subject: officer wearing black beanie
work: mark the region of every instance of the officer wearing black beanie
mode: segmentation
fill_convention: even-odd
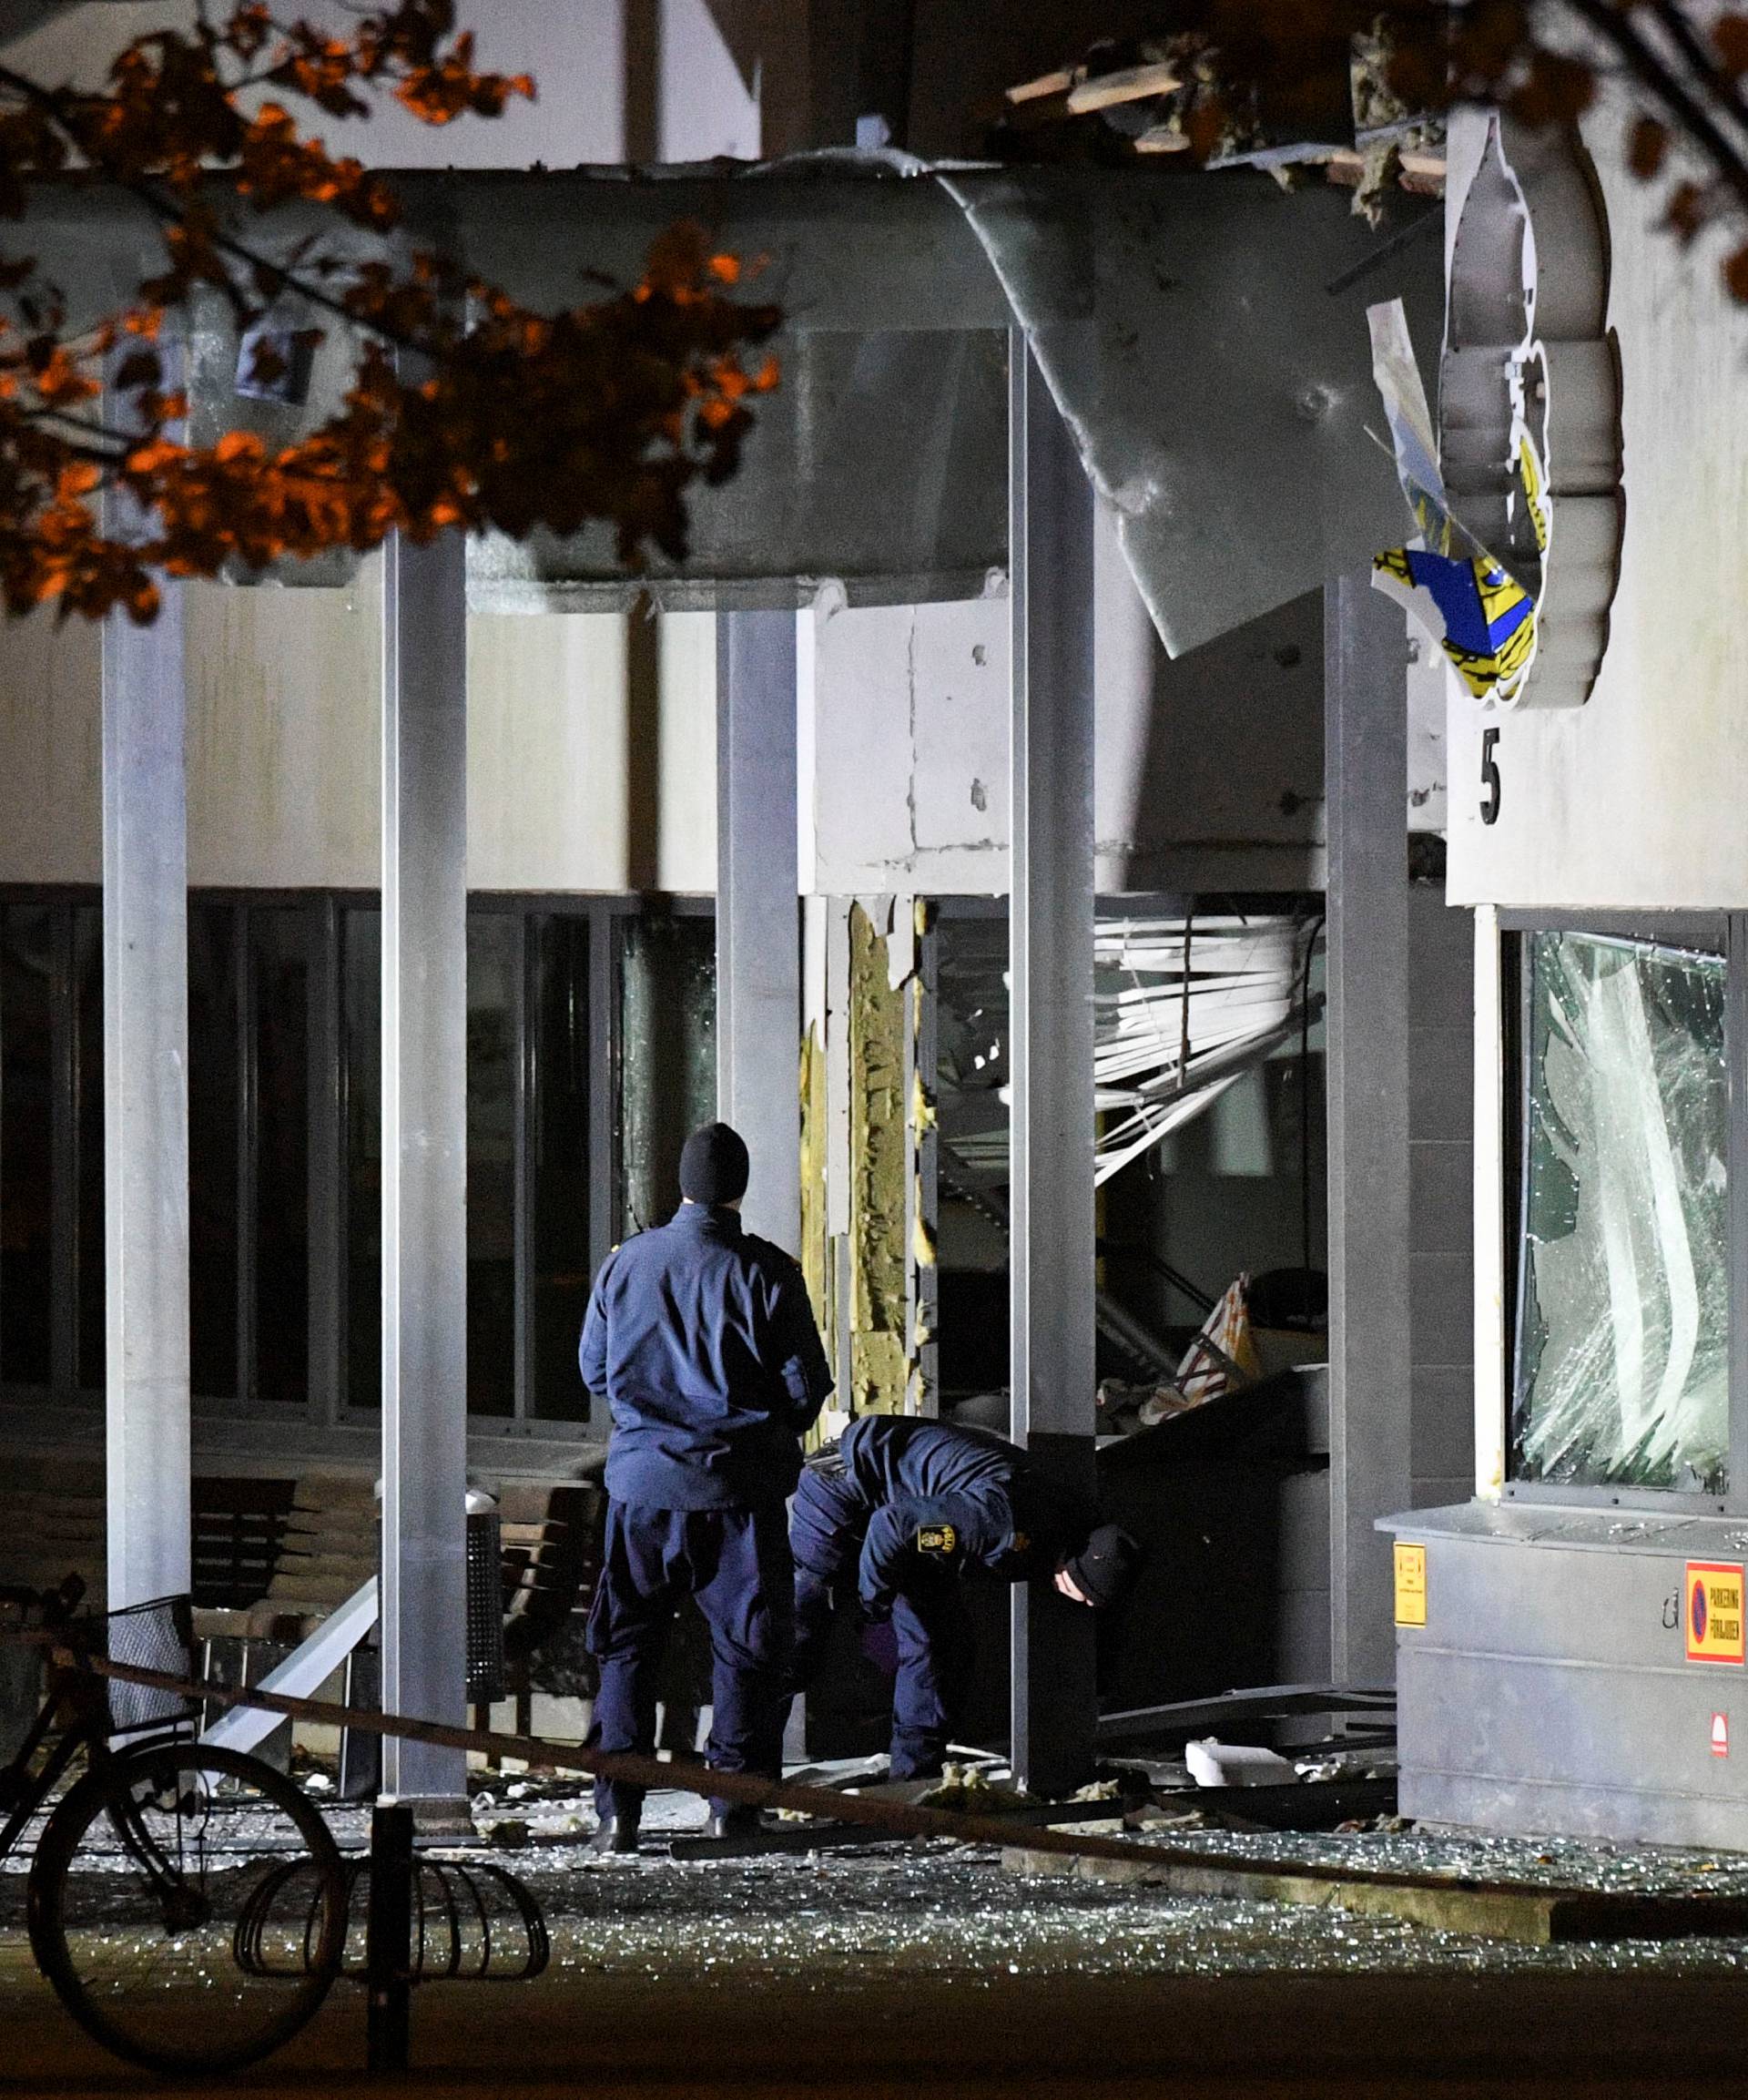
[[[687,1138],[679,1165],[683,1203],[669,1223],[627,1239],[604,1263],[591,1297],[578,1358],[585,1386],[606,1398],[614,1424],[605,1480],[609,1498],[603,1569],[588,1621],[588,1644],[600,1669],[590,1744],[605,1751],[653,1752],[656,1671],[678,1600],[694,1595],[710,1629],[715,1709],[707,1760],[717,1769],[778,1778],[795,1583],[784,1504],[799,1477],[801,1440],[833,1386],[799,1268],[784,1250],[742,1229],[737,1210],[750,1175],[747,1145],[727,1124],[711,1123]],[[635,1850],[642,1791],[601,1781],[596,1787],[597,1850]],[[712,1801],[712,1828],[719,1833],[757,1819],[722,1800]]]

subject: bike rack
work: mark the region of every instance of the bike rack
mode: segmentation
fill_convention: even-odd
[[[413,1984],[443,1982],[525,1983],[540,1975],[549,1963],[551,1941],[538,1902],[518,1878],[493,1863],[414,1859],[411,1809],[385,1804],[373,1812],[370,1854],[347,1865],[348,1922],[340,1973],[369,1985],[368,2066],[371,2071],[404,2071],[408,2062],[410,1993]],[[319,1893],[285,1954],[277,1952],[286,1904],[299,1901],[300,1862],[269,1872],[251,1894],[236,1931],[236,1955],[240,1969],[261,1977],[308,1970],[316,1939]],[[362,1948],[355,1927],[361,1899]]]

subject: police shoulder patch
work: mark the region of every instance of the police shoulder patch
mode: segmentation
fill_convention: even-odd
[[[949,1523],[919,1525],[916,1540],[917,1549],[920,1555],[940,1557],[951,1556],[958,1549],[957,1528]]]

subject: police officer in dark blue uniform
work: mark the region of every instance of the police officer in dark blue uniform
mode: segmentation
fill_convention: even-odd
[[[1072,1601],[1099,1609],[1121,1601],[1140,1558],[1135,1543],[1115,1525],[1100,1524],[1094,1505],[1061,1485],[1021,1448],[983,1430],[913,1418],[868,1414],[852,1422],[838,1444],[808,1461],[792,1506],[790,1537],[796,1566],[796,1687],[804,1687],[819,1667],[834,1609],[849,1594],[874,1620],[889,1619],[899,1652],[890,1751],[893,1779],[939,1774],[970,1675],[972,1646],[960,1578],[973,1571],[1016,1582],[1046,1577]]]
[[[718,1122],[692,1134],[679,1166],[684,1203],[668,1224],[631,1238],[607,1259],[595,1282],[579,1347],[584,1383],[607,1398],[614,1423],[605,1478],[609,1498],[603,1569],[588,1621],[587,1643],[600,1671],[589,1744],[606,1751],[653,1751],[656,1673],[678,1599],[694,1595],[710,1630],[715,1710],[706,1758],[719,1770],[780,1778],[784,1697],[792,1638],[793,1573],[784,1507],[799,1472],[801,1439],[833,1385],[799,1268],[786,1252],[742,1229],[737,1212],[749,1177],[747,1147],[735,1130]],[[643,1791],[598,1781],[599,1851],[635,1850]],[[713,1799],[710,1828],[716,1836],[757,1822],[756,1812]]]

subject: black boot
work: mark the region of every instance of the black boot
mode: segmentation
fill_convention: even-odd
[[[712,1840],[744,1839],[757,1836],[763,1828],[758,1809],[748,1806],[736,1805],[729,1808],[711,1810],[706,1828],[706,1835]]]
[[[601,1855],[635,1854],[639,1848],[639,1821],[635,1819],[620,1815],[605,1818],[584,1848],[593,1854]]]

